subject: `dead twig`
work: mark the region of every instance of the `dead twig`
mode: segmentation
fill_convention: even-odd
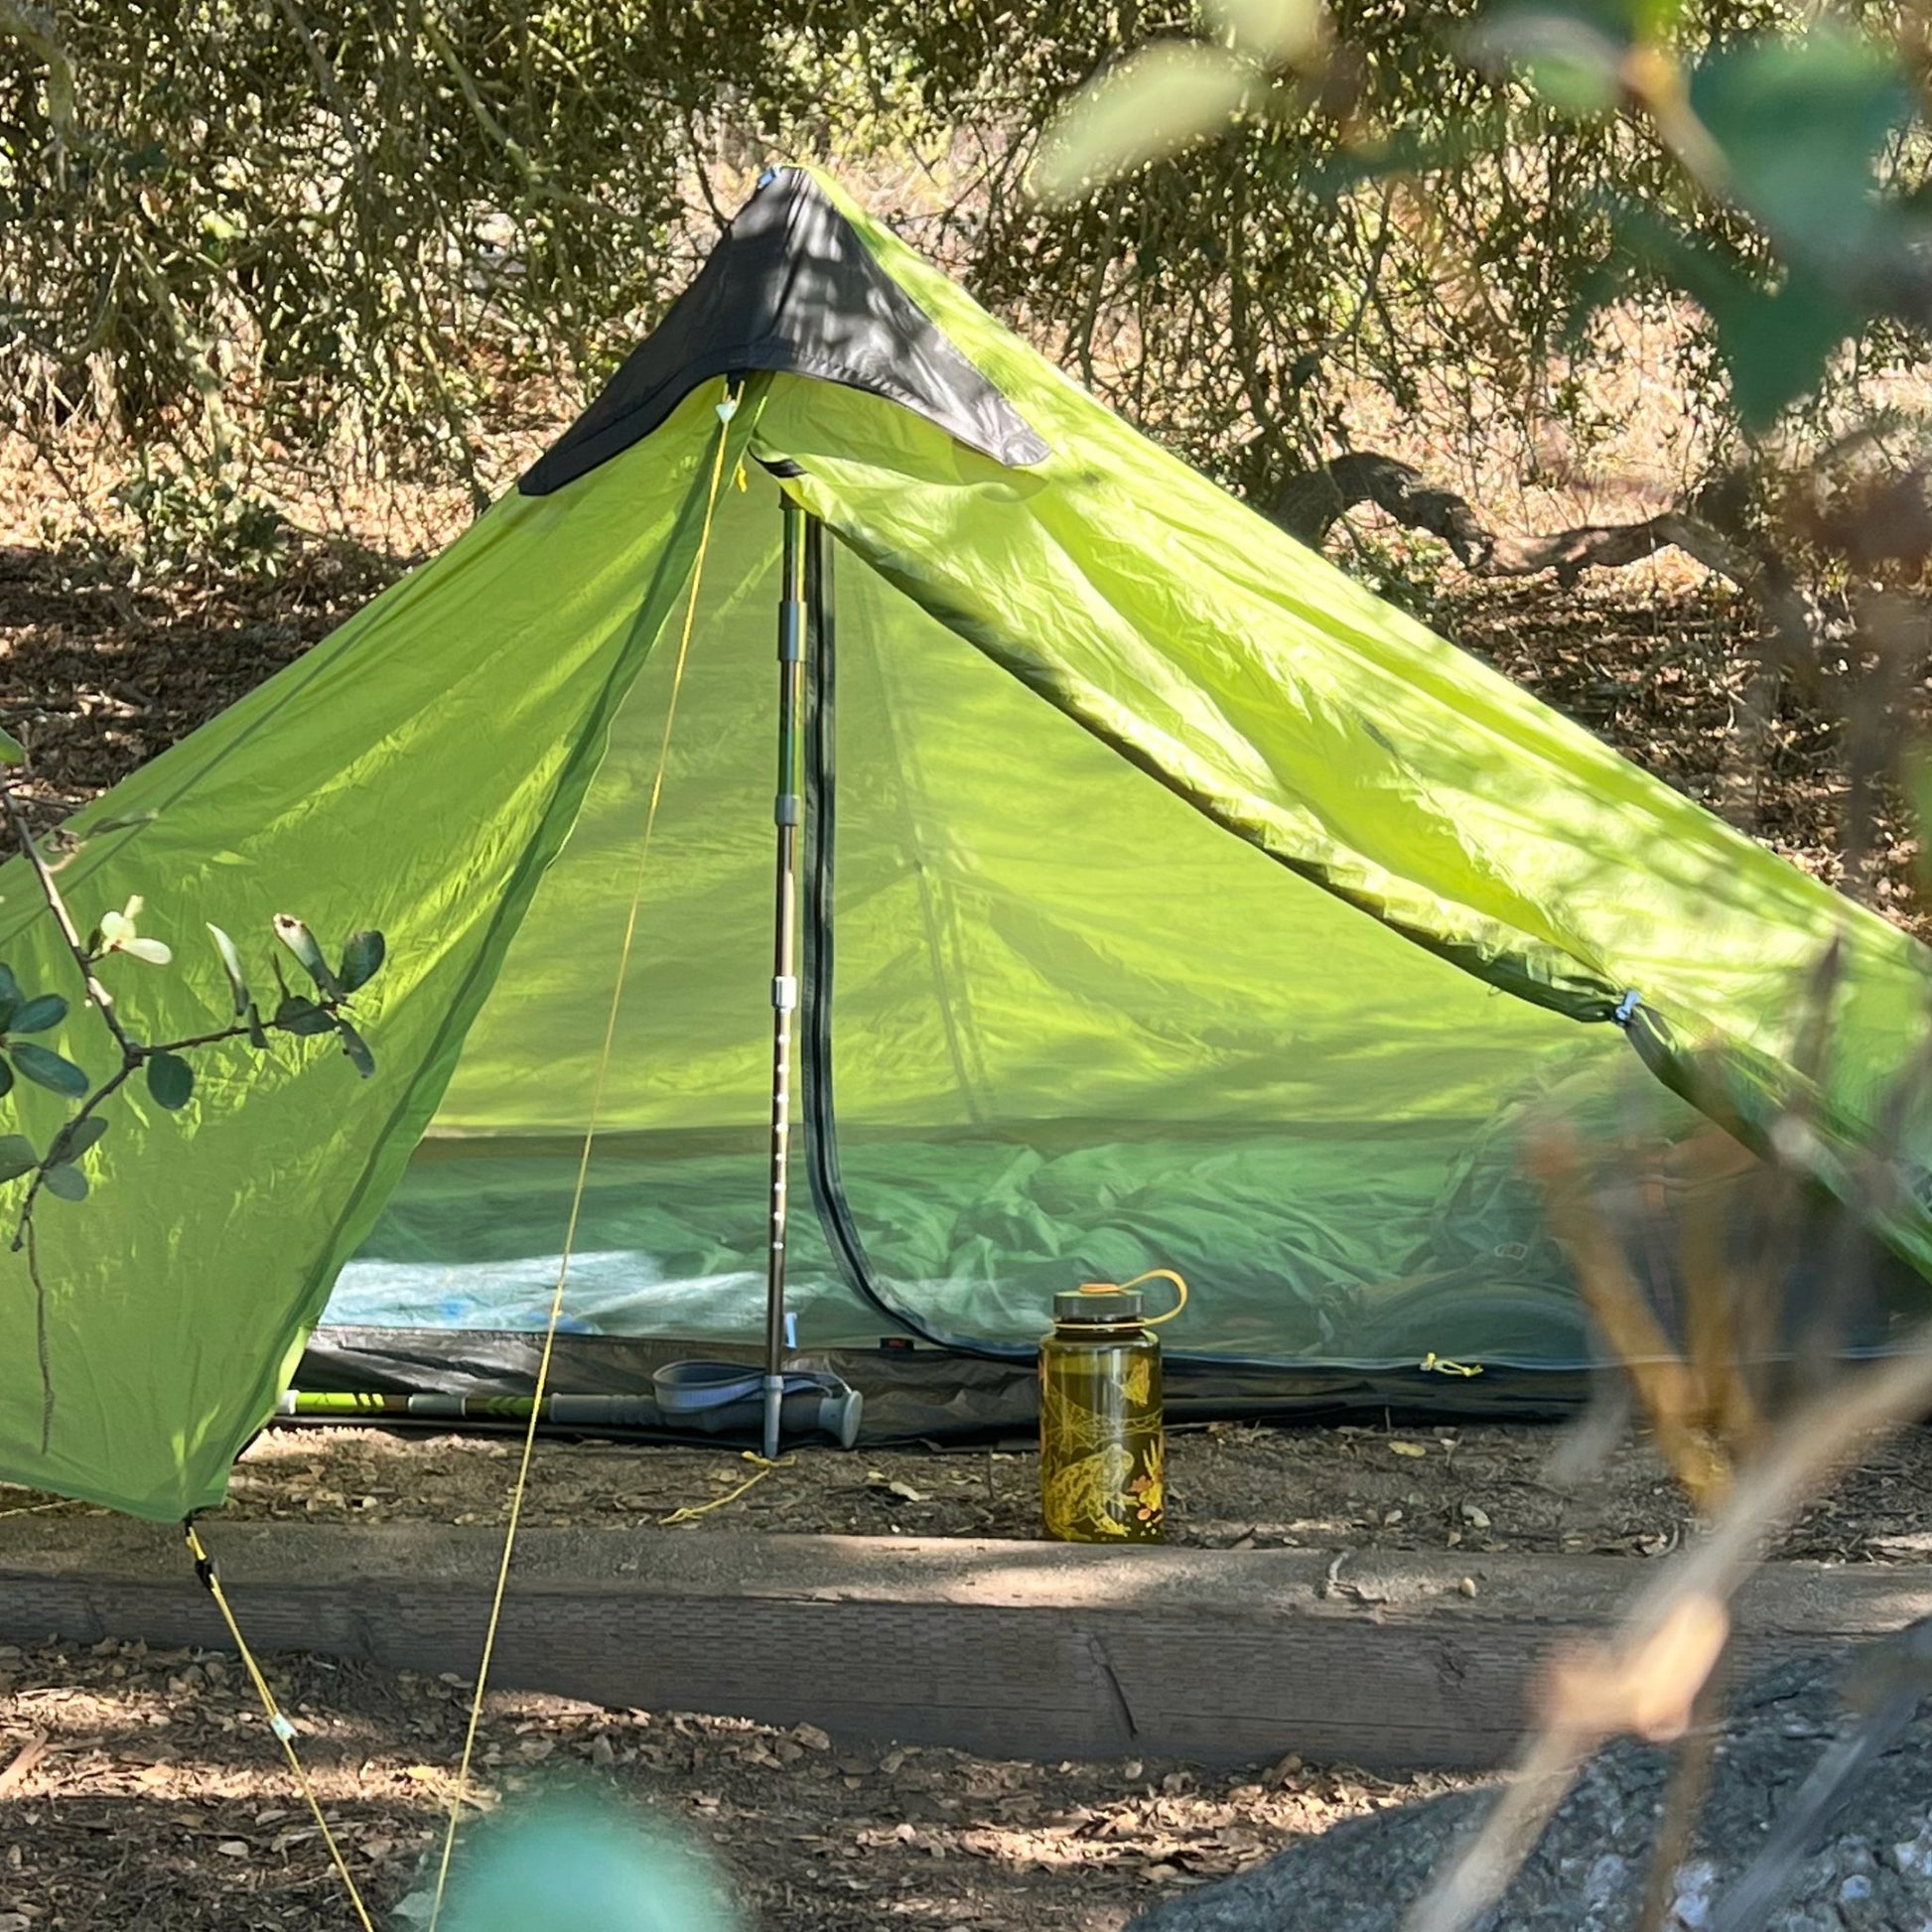
[[[1711,1531],[1637,1594],[1616,1633],[1574,1649],[1553,1669],[1544,1722],[1523,1753],[1517,1772],[1468,1849],[1411,1909],[1404,1932],[1462,1932],[1498,1901],[1589,1754],[1618,1733],[1669,1741],[1689,1730],[1699,1695],[1723,1653],[1729,1626],[1728,1606],[1767,1542],[1791,1522],[1817,1490],[1839,1472],[1870,1435],[1917,1420],[1932,1403],[1932,1326],[1919,1329],[1903,1352],[1812,1399],[1795,1413],[1756,1464],[1740,1471]]]

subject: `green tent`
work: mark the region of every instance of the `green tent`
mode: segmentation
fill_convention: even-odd
[[[1692,1053],[1748,1135],[1789,1089],[1809,971],[1835,934],[1846,942],[1817,1164],[1864,1143],[1922,1025],[1924,957],[1910,940],[1772,857],[1373,596],[1120,422],[820,180],[788,170],[767,179],[684,298],[571,432],[450,550],[74,822],[154,818],[89,836],[61,883],[83,920],[141,892],[178,967],[109,963],[125,1009],[151,1038],[222,1025],[229,991],[203,922],[247,935],[288,909],[328,936],[379,925],[391,960],[357,1008],[379,1065],[364,1082],[323,1041],[209,1058],[180,1115],[126,1089],[123,1124],[87,1157],[94,1197],[41,1209],[41,1301],[14,1254],[0,1288],[0,1475],[164,1519],[218,1500],[232,1456],[299,1371],[309,1387],[511,1389],[525,1376],[554,1279],[672,698],[677,706],[568,1295],[560,1389],[625,1389],[668,1353],[756,1351],[763,1318],[772,977],[774,705],[784,501],[806,514],[804,947],[789,1277],[798,1347],[901,1392],[919,1430],[1010,1414],[1053,1289],[1170,1266],[1194,1288],[1169,1338],[1179,1387],[1262,1404],[1342,1389],[1418,1402],[1579,1369],[1590,1348],[1519,1154],[1525,1125],[1565,1099],[1597,1121],[1647,1088],[1657,1131],[1678,1132]],[[66,985],[60,939],[18,860],[0,878],[0,956],[33,988]],[[1895,1251],[1932,1262],[1932,1230],[1909,1188],[1883,1229]],[[98,1029],[77,1012],[51,1043],[100,1072]],[[61,1103],[17,1089],[23,1131],[51,1135]],[[1486,1370],[1474,1383],[1423,1374],[1430,1354]]]

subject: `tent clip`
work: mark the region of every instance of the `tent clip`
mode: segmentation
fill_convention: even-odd
[[[214,1558],[202,1547],[195,1529],[193,1516],[183,1518],[183,1529],[190,1544],[194,1573],[201,1586],[211,1595],[216,1594],[216,1574]]]
[[[1638,1009],[1642,1004],[1639,992],[1632,989],[1624,991],[1611,1016],[1613,1023],[1626,1030],[1631,1024]]]

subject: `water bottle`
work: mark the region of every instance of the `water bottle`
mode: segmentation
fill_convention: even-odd
[[[1124,1285],[1090,1284],[1054,1296],[1052,1331],[1042,1338],[1038,1351],[1041,1502],[1044,1533],[1052,1540],[1087,1543],[1159,1542],[1164,1536],[1165,1460],[1160,1343],[1152,1328],[1178,1313],[1186,1299],[1186,1284],[1169,1270],[1155,1270]],[[1159,1316],[1147,1316],[1139,1285],[1156,1277],[1174,1283],[1180,1296],[1173,1309]]]

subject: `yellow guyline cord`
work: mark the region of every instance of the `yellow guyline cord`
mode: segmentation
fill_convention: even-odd
[[[544,1398],[610,1067],[626,974],[640,912],[654,826],[662,793],[680,694],[693,633],[715,512],[723,481],[731,421],[739,405],[734,394],[718,405],[720,427],[657,763],[648,800],[640,849],[567,1222],[559,1268],[545,1327],[529,1415],[511,1494],[503,1544],[437,1874],[428,1932],[436,1932],[443,1907],[454,1848],[468,1794],[472,1764]]]
[[[183,1524],[185,1537],[199,1579],[211,1595],[264,1710],[270,1727],[283,1748],[293,1776],[313,1816],[336,1870],[344,1884],[363,1932],[375,1932],[374,1925],[295,1746],[296,1728],[282,1711],[243,1635],[217,1576],[214,1564],[191,1519]]]
[[[758,1465],[756,1473],[723,1495],[703,1504],[682,1506],[658,1518],[660,1526],[678,1526],[701,1518],[736,1501],[773,1472],[792,1465],[795,1458],[788,1454],[769,1461],[757,1451],[745,1450],[741,1454],[745,1461]]]

